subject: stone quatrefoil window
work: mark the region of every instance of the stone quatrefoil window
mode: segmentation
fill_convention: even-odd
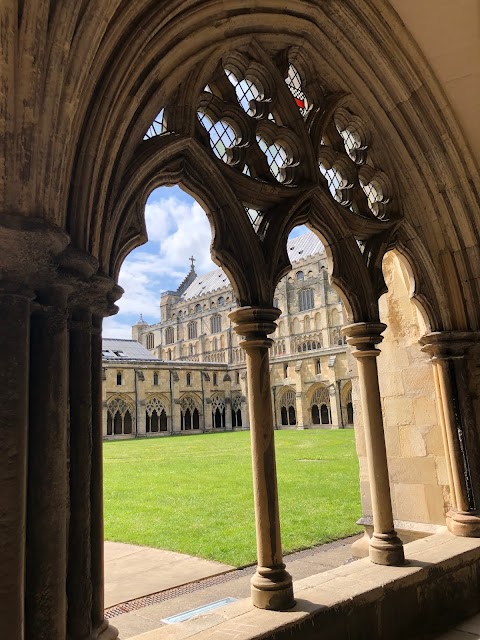
[[[378,156],[371,151],[372,135],[366,124],[350,107],[351,101],[345,94],[329,93],[321,78],[311,77],[313,73],[294,48],[273,60],[256,42],[247,52],[237,51],[229,53],[220,61],[197,100],[195,136],[218,160],[240,175],[245,182],[236,182],[239,200],[244,202],[244,210],[255,231],[259,232],[264,214],[270,205],[265,203],[263,184],[276,189],[272,204],[276,204],[281,197],[289,198],[291,187],[324,185],[336,202],[353,214],[382,222],[397,217],[392,186],[385,172],[377,166]],[[144,136],[146,140],[167,133],[168,109],[179,108],[175,104],[160,111]]]

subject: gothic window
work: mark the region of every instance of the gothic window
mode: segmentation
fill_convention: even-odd
[[[186,384],[187,386],[191,386],[191,375],[192,374],[188,373],[186,375]]]
[[[282,425],[287,426],[292,426],[296,424],[295,394],[294,390],[288,389],[283,394],[280,399],[280,407],[281,421]]]
[[[153,377],[153,385],[158,385],[159,379],[158,373],[156,372],[154,372]]]
[[[197,322],[193,321],[192,321],[187,324],[188,331],[188,337],[189,339],[193,339],[197,338]]]
[[[300,291],[298,295],[299,305],[299,311],[302,311],[314,308],[314,293],[313,289],[309,288],[310,289],[304,289]]]
[[[181,411],[181,430],[198,430],[200,427],[200,414],[193,397],[189,395],[183,396],[180,401]]]
[[[168,360],[171,361],[172,359],[172,350],[170,349],[168,349]]]
[[[194,309],[195,313],[200,313],[202,310],[202,308],[200,304],[196,304]]]
[[[146,421],[146,433],[151,433],[166,432],[168,429],[168,421],[165,402],[161,399],[157,397],[153,397],[147,401],[145,413]]]
[[[212,380],[213,378],[213,385],[216,386],[217,386],[218,382],[217,373],[213,373]]]
[[[165,343],[168,344],[173,344],[174,342],[174,328],[172,327],[167,327],[165,330]]]
[[[211,333],[217,333],[221,331],[221,316],[217,314],[216,314],[212,316],[211,321]]]
[[[107,406],[108,415],[107,416],[107,435],[129,435],[133,433],[134,417],[134,408],[132,403],[130,403],[122,397],[114,397],[108,401]]]
[[[320,387],[315,392],[312,398],[311,405],[312,424],[331,424],[330,411],[330,402],[329,391],[327,387]]]
[[[123,385],[122,384],[122,372],[118,371],[116,375],[116,382],[117,386]]]
[[[284,366],[284,378],[288,378],[288,363],[285,363]]]
[[[195,345],[191,344],[189,346],[189,355],[194,355],[194,346]]]
[[[154,347],[154,335],[153,333],[149,333],[146,337],[146,348],[149,349],[153,349]]]
[[[298,271],[296,274],[296,279],[299,281],[303,281],[304,279],[304,272],[302,271]]]
[[[237,369],[236,374],[236,384],[240,384],[240,373]]]
[[[218,349],[218,342],[217,338],[214,338],[213,341],[213,351],[217,351]],[[217,361],[215,358],[214,361]]]
[[[224,306],[225,304],[225,298],[222,296],[221,295],[218,299],[218,305],[220,306]]]
[[[224,398],[218,395],[214,395],[211,400],[212,408],[212,428],[218,429],[225,428],[225,402]]]
[[[315,370],[316,374],[321,374],[321,362],[320,360],[316,360],[315,366]]]

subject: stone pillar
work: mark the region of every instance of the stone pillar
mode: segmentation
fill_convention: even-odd
[[[40,640],[61,640],[65,639],[67,606],[65,587],[67,564],[67,537],[69,491],[68,480],[68,350],[67,305],[68,287],[58,286],[40,294],[31,322],[29,415],[27,517],[26,618],[26,638]]]
[[[373,516],[373,532],[369,545],[369,557],[373,563],[386,565],[399,565],[404,563],[404,553],[403,546],[394,529],[393,517],[382,414],[376,358],[381,353],[375,346],[383,340],[381,334],[387,327],[382,323],[356,323],[343,328],[342,333],[347,336],[348,343],[357,349],[352,353],[357,360],[358,376],[364,420],[365,438],[368,470]]]
[[[70,323],[70,514],[68,571],[67,582],[68,610],[67,627],[69,640],[85,640],[90,638],[92,633],[92,620],[91,616],[93,596],[92,581],[92,562],[91,529],[92,524],[91,497],[92,451],[93,447],[92,436],[92,312],[84,307],[74,311]]]
[[[265,609],[284,610],[294,606],[292,580],[283,563],[281,541],[276,472],[273,419],[272,412],[268,351],[272,341],[267,336],[276,330],[275,321],[281,312],[277,309],[272,308],[242,307],[228,315],[235,324],[235,331],[246,339],[240,344],[246,352],[248,395],[251,435],[254,496],[255,505],[257,550],[258,563],[257,570],[251,581],[252,603],[257,607]]]
[[[301,389],[300,391],[296,391],[295,396],[295,405],[296,419],[297,429],[305,429],[305,424],[303,406],[303,395]],[[299,384],[301,385],[301,380]]]
[[[27,292],[21,293],[11,293],[3,289],[0,293],[0,315],[1,319],[0,344],[0,392],[2,399],[0,403],[0,604],[0,622],[1,636],[9,640],[24,640],[25,542],[26,510],[27,425],[28,421],[29,340],[31,295]]]
[[[446,515],[446,524],[450,531],[458,536],[480,537],[480,448],[479,435],[468,386],[467,362],[471,348],[480,339],[477,332],[465,332],[450,331],[429,333],[419,341],[423,346],[422,350],[430,355],[434,370],[439,419],[441,425],[450,490],[450,499],[451,507]]]

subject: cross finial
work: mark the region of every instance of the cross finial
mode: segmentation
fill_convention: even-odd
[[[193,255],[190,257],[191,265],[191,269],[193,272],[194,268],[194,265],[195,259]]]

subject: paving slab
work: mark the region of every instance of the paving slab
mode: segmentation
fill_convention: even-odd
[[[236,598],[240,601],[227,607],[237,606],[242,607],[241,600],[248,609],[250,605],[250,580],[255,571],[255,566],[231,571],[224,575],[206,582],[201,580],[187,585],[185,589],[169,591],[159,595],[158,601],[151,605],[140,601],[134,610],[111,617],[110,622],[119,629],[121,640],[127,640],[135,636],[164,626],[163,619],[219,600],[226,597]],[[351,560],[351,544],[355,537],[285,556],[288,570],[296,581],[311,575],[330,570],[334,566],[338,566]],[[190,561],[199,560],[193,557]],[[198,624],[205,624],[199,620]],[[190,625],[195,623],[190,620]]]
[[[120,603],[154,593],[223,573],[235,567],[217,562],[189,556],[184,554],[128,544],[105,541],[105,606],[108,608]]]

